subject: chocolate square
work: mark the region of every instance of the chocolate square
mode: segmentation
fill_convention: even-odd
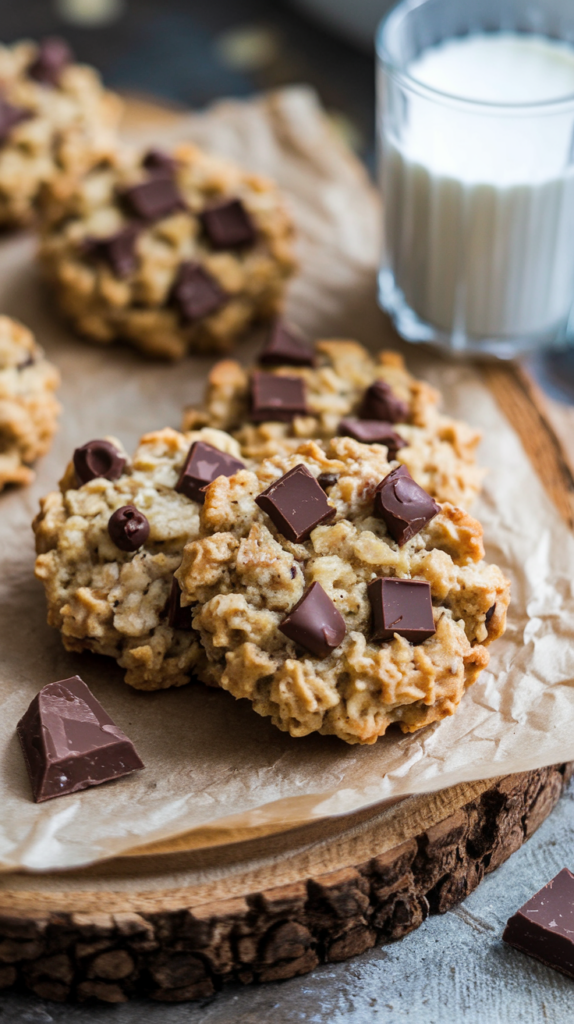
[[[197,441],[192,444],[174,490],[184,494],[191,499],[203,505],[205,499],[204,488],[219,476],[229,477],[245,467],[243,462],[203,441]]]
[[[4,144],[8,139],[13,128],[25,121],[30,119],[34,116],[32,111],[28,109],[15,106],[0,97],[0,145]]]
[[[149,180],[133,186],[121,192],[121,200],[130,213],[147,222],[155,222],[185,207],[172,177],[161,175],[154,175]]]
[[[333,518],[336,514],[336,509],[328,503],[325,493],[317,481],[305,466],[299,465],[289,471],[260,494],[255,500],[259,507],[268,514],[278,531],[289,540],[297,543],[306,539],[317,525]]]
[[[390,534],[401,547],[423,529],[440,511],[440,507],[429,494],[420,487],[412,478],[406,466],[399,466],[386,476],[377,487],[375,495],[374,508],[375,515],[384,520]]]
[[[281,320],[275,320],[271,327],[270,331],[264,346],[259,356],[259,362],[263,365],[286,365],[315,367],[316,361],[315,355],[310,345],[295,328],[286,326]]]
[[[219,250],[230,249],[253,245],[256,239],[256,229],[251,217],[240,199],[231,199],[206,208],[198,215],[206,234],[212,246]]]
[[[83,250],[86,255],[102,260],[107,263],[118,278],[123,279],[129,276],[137,267],[136,241],[141,229],[139,225],[129,224],[112,235],[102,238],[88,236],[84,239]]]
[[[544,964],[570,977],[574,977],[574,875],[567,869],[563,869],[545,886],[526,903],[508,920],[503,936],[503,940],[520,951],[539,960]]]
[[[381,444],[387,447],[390,460],[394,458],[398,450],[407,446],[407,442],[394,430],[391,423],[375,420],[364,420],[345,418],[339,423],[338,434],[344,436],[349,436],[362,443],[369,444]]]
[[[426,581],[380,577],[368,584],[367,592],[372,612],[372,639],[376,641],[391,640],[396,633],[413,644],[419,644],[433,635],[436,631],[433,615],[430,583]]]
[[[278,627],[283,634],[319,658],[324,658],[343,641],[346,631],[345,620],[332,601],[318,582],[314,582],[305,592],[299,601]]]
[[[74,59],[72,52],[65,41],[58,37],[49,37],[40,42],[36,57],[28,70],[29,75],[41,84],[55,87],[59,85],[63,71]]]
[[[177,278],[173,287],[171,296],[184,321],[195,322],[216,312],[228,301],[228,297],[219,284],[206,269],[199,264],[191,262],[185,262],[180,265]]]
[[[252,375],[251,384],[251,408],[250,419],[255,423],[268,421],[291,422],[297,416],[303,416],[309,414],[306,403],[305,382],[299,377],[292,377],[255,371]]]
[[[175,158],[165,151],[156,148],[152,148],[146,152],[142,161],[142,165],[150,174],[167,176],[168,177],[174,177],[176,172],[177,164]]]
[[[366,391],[358,414],[360,419],[369,420],[379,420],[393,423],[406,421],[409,416],[409,405],[395,394],[390,386],[384,380],[376,380]]]
[[[114,723],[80,677],[76,676],[43,686],[18,724],[17,729],[32,787],[34,801],[39,802],[88,788],[123,776],[144,767],[131,741]]]
[[[192,606],[181,606],[181,590],[176,578],[174,576],[172,583],[168,604],[168,623],[171,628],[187,631],[192,631]]]

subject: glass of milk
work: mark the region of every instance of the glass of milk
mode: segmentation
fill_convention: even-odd
[[[384,212],[384,250],[379,279],[379,302],[391,315],[400,333],[409,340],[432,342],[452,352],[496,355],[505,359],[540,346],[566,343],[572,333],[571,318],[574,296],[574,0],[403,0],[381,23],[377,37],[378,67],[378,131]]]

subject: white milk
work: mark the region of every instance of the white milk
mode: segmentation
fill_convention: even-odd
[[[492,104],[545,103],[574,95],[574,47],[542,37],[500,33],[469,35],[429,49],[407,67],[409,76],[450,96],[441,103],[429,100],[423,92],[409,92],[407,113],[385,118],[382,165],[385,208],[386,260],[408,305],[424,320],[444,331],[494,337],[554,333],[566,318],[574,296],[574,108],[513,108],[455,102],[453,96]]]

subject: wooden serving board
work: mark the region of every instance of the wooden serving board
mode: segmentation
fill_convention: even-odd
[[[15,986],[54,1000],[94,998],[113,1003],[143,995],[159,1000],[176,1001],[206,997],[226,983],[278,980],[309,972],[319,963],[344,960],[379,943],[395,940],[419,926],[429,913],[444,913],[462,899],[528,839],[556,805],[574,765],[561,765],[488,781],[459,785],[428,796],[418,796],[270,836],[263,835],[219,849],[215,864],[213,851],[193,848],[184,836],[87,869],[51,875],[0,875],[0,989]],[[525,367],[490,365],[479,369],[521,439],[538,476],[569,526],[574,523],[574,451],[568,451],[569,414],[547,399]],[[140,100],[129,105],[130,127],[173,124],[179,115]]]

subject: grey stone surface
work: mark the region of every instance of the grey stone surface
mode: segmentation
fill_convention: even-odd
[[[475,892],[454,911],[428,919],[420,929],[399,942],[369,952],[346,963],[322,967],[309,976],[258,987],[232,988],[202,1003],[171,1006],[138,1002],[110,1008],[94,1005],[65,1006],[16,995],[0,996],[0,1024],[301,1024],[380,1024],[532,1024],[571,1024],[574,1020],[574,982],[502,944],[501,935],[507,918],[565,865],[574,871],[574,789],[571,785],[556,809],[532,839],[497,871],[487,877]]]

